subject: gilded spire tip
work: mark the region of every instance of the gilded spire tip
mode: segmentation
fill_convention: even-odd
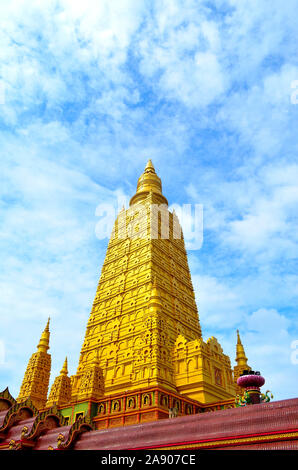
[[[155,171],[155,169],[151,159],[149,159],[146,165],[145,170],[145,171],[151,169]]]
[[[156,175],[155,169],[150,158],[147,163],[144,171],[139,178],[138,181],[136,194],[132,197],[130,201],[130,205],[142,200],[145,200],[150,193],[154,193],[157,197],[157,201],[160,203],[168,204],[166,199],[162,193],[162,186],[161,181],[157,174]]]
[[[49,348],[50,331],[49,329],[50,317],[49,317],[45,328],[42,333],[41,336],[39,343],[37,347],[39,352],[44,352],[46,353]]]
[[[45,331],[49,331],[50,317],[48,317],[47,323],[45,329]]]
[[[237,342],[238,344],[242,344],[241,341],[240,336],[239,329],[237,329]]]
[[[236,355],[236,361],[238,365],[242,365],[244,367],[248,367],[247,362],[247,357],[246,357],[244,348],[240,338],[240,334],[238,328],[237,331],[237,336]]]
[[[67,375],[68,373],[68,366],[67,357],[66,357],[62,368],[60,372],[60,375]]]

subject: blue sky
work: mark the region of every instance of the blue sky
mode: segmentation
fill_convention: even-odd
[[[298,364],[291,362],[291,343],[298,339],[297,311],[298,289],[297,263],[298,141],[298,106],[291,102],[292,82],[298,79],[298,27],[297,4],[294,0],[255,1],[141,0],[108,0],[0,1],[0,154],[0,390],[9,385],[12,394],[17,396],[28,359],[35,350],[47,317],[51,316],[52,382],[68,355],[70,375],[75,373],[88,319],[108,241],[95,237],[96,207],[102,203],[113,203],[118,195],[133,195],[139,175],[150,157],[163,183],[163,191],[170,203],[204,204],[204,242],[201,249],[188,252],[204,338],[215,335],[234,364],[236,331],[239,327],[250,365],[264,374],[267,386],[278,400],[297,396]]]

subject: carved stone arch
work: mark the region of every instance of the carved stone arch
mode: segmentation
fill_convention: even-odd
[[[136,401],[134,397],[129,397],[127,402],[127,406],[130,410],[131,409],[135,408],[136,404]]]
[[[151,406],[152,402],[152,395],[149,393],[142,395],[142,401],[144,406]]]
[[[134,274],[133,270],[129,270],[126,277],[127,282],[132,281],[130,280],[134,279],[135,273]]]
[[[122,325],[126,324],[129,320],[129,315],[125,315],[121,317],[121,325]]]
[[[141,309],[137,311],[134,318],[136,320],[142,318],[144,313],[143,310],[142,311]]]
[[[98,414],[105,414],[106,410],[105,404],[101,403],[103,404],[100,404],[98,410]]]
[[[112,407],[112,412],[119,412],[121,409],[121,405],[120,400],[113,400],[112,402],[111,409]]]
[[[185,337],[183,335],[179,334],[175,342],[175,349],[181,348],[185,348],[186,346],[187,341]]]
[[[128,291],[123,297],[123,302],[129,301],[129,300],[132,296],[132,292],[130,291]]]
[[[139,296],[148,290],[149,289],[144,286],[143,286],[138,289],[137,290],[137,295]]]
[[[84,355],[84,363],[90,362],[93,358],[94,355],[93,352],[90,352]]]
[[[100,325],[96,325],[98,326],[94,327],[92,334],[93,335],[98,335],[100,333],[101,329]]]
[[[164,394],[163,393],[160,397],[160,404],[165,407],[168,407],[169,402],[168,397]]]
[[[196,368],[195,360],[192,358],[188,360],[187,363],[187,372],[190,372],[195,370]]]

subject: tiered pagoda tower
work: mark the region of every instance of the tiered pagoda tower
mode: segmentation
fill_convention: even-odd
[[[251,368],[247,363],[247,359],[243,345],[241,341],[240,336],[239,330],[237,330],[237,335],[236,356],[236,361],[237,365],[234,368],[234,378],[236,389],[236,393],[241,395],[243,392],[242,388],[237,384],[237,380],[244,371],[248,371],[252,369]]]
[[[41,336],[36,352],[31,356],[25,373],[17,401],[20,403],[30,398],[35,407],[38,409],[44,408],[46,404],[48,391],[51,367],[51,357],[48,353],[50,333],[49,328],[49,323],[50,319],[49,318],[47,324]]]
[[[70,402],[71,398],[71,382],[68,376],[67,358],[66,358],[62,368],[59,376],[55,380],[51,388],[49,396],[46,405],[47,408],[56,405],[61,406],[66,404]]]
[[[208,408],[233,406],[236,392],[235,380],[229,357],[225,355],[216,338],[212,337],[205,342],[202,335],[181,227],[175,213],[169,212],[167,200],[163,194],[161,182],[150,159],[138,181],[136,194],[130,199],[130,208],[121,210],[117,217],[107,251],[81,350],[77,373],[68,379],[66,364],[54,382],[47,404],[43,391],[39,409],[57,403],[64,415],[72,422],[80,416],[88,414],[92,416],[98,428],[136,423],[169,417],[169,409],[180,415],[197,413]],[[30,381],[26,371],[24,382],[28,385]],[[25,397],[23,384],[19,397]],[[244,360],[241,355],[239,367]],[[43,345],[43,354],[47,353]]]

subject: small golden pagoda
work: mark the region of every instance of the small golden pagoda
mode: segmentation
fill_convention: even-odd
[[[64,405],[70,402],[71,398],[71,381],[68,375],[67,358],[66,358],[62,368],[58,377],[56,377],[51,389],[46,405],[47,408],[52,406],[56,404],[58,406]]]
[[[46,404],[51,368],[51,357],[47,352],[49,348],[49,341],[50,335],[49,326],[50,318],[49,318],[40,339],[36,353],[32,354],[28,364],[17,400],[20,403],[24,401],[28,398],[30,398],[35,407],[38,409],[44,408]]]
[[[168,201],[162,193],[162,185],[150,159],[138,181],[136,194],[130,199],[130,208],[119,213],[111,236],[89,319],[76,373],[70,378],[71,386],[67,380],[67,364],[53,385],[46,405],[46,391],[49,377],[50,357],[47,353],[49,336],[48,325],[39,344],[38,351],[30,360],[18,399],[30,396],[39,408],[48,407],[55,403],[59,406],[64,416],[69,418],[70,422],[87,413],[92,416],[97,428],[131,424],[169,417],[169,409],[175,416],[234,406],[236,391],[235,380],[248,365],[238,332],[237,365],[232,371],[230,358],[226,355],[215,337],[203,341],[182,231],[176,215],[168,210]],[[43,385],[36,379],[33,371],[40,366]]]
[[[236,394],[240,394],[240,396],[243,392],[243,391],[241,387],[237,385],[237,380],[243,372],[245,370],[249,371],[251,368],[247,363],[247,357],[246,357],[244,348],[241,341],[240,336],[239,330],[237,330],[237,335],[236,356],[236,361],[237,365],[234,368],[234,378],[236,390]]]

